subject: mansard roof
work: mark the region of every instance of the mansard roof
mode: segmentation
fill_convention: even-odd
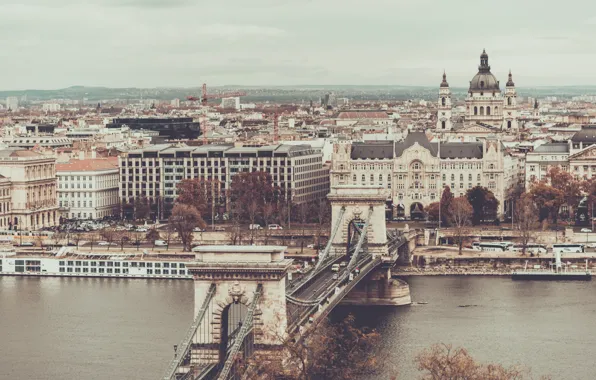
[[[393,150],[393,142],[389,141],[382,141],[378,142],[368,141],[366,142],[356,142],[352,144],[351,159],[391,159],[394,157]]]
[[[449,142],[447,143],[442,143],[440,147],[440,158],[444,159],[448,158],[452,159],[457,158],[483,158],[483,146],[481,142]]]

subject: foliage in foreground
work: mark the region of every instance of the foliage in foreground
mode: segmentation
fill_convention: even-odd
[[[454,348],[453,346],[444,344],[436,344],[418,354],[415,360],[418,370],[422,372],[421,380],[528,380],[533,379],[529,370],[519,366],[504,367],[502,364],[482,364],[473,359],[467,351],[463,348]],[[541,377],[540,379],[545,380],[550,379],[549,377]]]

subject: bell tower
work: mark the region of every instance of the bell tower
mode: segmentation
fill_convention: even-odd
[[[451,94],[448,82],[447,83],[445,71],[440,85],[439,94],[437,114],[437,119],[436,130],[445,131],[450,131],[452,128],[452,124],[451,119],[452,113]]]
[[[503,117],[503,121],[502,130],[506,132],[517,133],[519,129],[517,109],[517,103],[516,105],[517,96],[514,81],[513,83],[512,76],[511,72],[510,70],[504,96]]]

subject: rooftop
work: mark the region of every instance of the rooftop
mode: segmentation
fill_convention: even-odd
[[[82,160],[73,160],[67,163],[56,164],[56,172],[72,172],[95,171],[102,171],[113,170],[118,169],[118,157],[109,157],[107,158],[84,159]]]

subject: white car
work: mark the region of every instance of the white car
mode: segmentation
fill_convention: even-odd
[[[205,229],[202,229],[198,227],[195,227],[193,230],[193,232],[205,232]]]
[[[596,248],[596,243],[590,243],[586,246],[589,248]]]
[[[592,231],[591,229],[587,228],[582,228],[580,232],[585,233],[591,233]]]
[[[162,240],[155,240],[154,243],[155,246],[166,246],[168,245],[166,241]]]
[[[100,241],[96,244],[98,244],[98,246],[107,246],[114,245],[114,243],[112,243],[105,241]]]
[[[148,229],[143,227],[140,227],[136,229],[136,232],[148,232]]]
[[[282,230],[283,228],[283,227],[277,224],[270,224],[269,226],[268,224],[268,229],[271,230]]]

